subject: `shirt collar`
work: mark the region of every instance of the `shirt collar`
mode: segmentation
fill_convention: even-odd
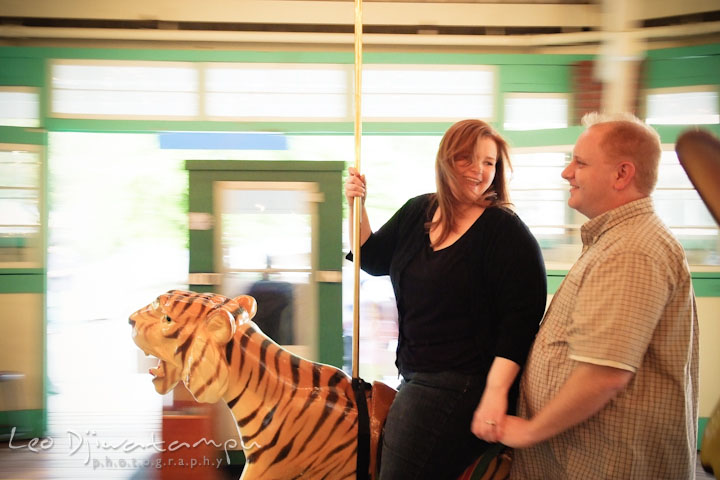
[[[648,196],[628,203],[614,209],[608,211],[586,222],[581,228],[581,236],[584,248],[586,248],[597,241],[603,234],[615,226],[635,216],[645,214],[649,214],[654,212],[652,198]]]

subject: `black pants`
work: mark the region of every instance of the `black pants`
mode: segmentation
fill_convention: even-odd
[[[451,372],[435,373],[416,373],[406,376],[390,408],[384,432],[381,462],[380,480],[441,479],[455,480],[489,445],[475,437],[470,430],[473,414],[479,403],[484,389],[486,379],[481,375],[468,375]]]

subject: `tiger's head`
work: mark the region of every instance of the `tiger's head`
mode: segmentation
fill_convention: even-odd
[[[149,371],[154,377],[152,381],[158,393],[164,394],[173,389],[180,380],[199,402],[213,403],[219,400],[227,389],[229,368],[224,349],[233,337],[239,324],[250,321],[256,312],[256,301],[252,296],[243,295],[232,299],[216,294],[200,294],[192,292],[173,290],[159,296],[155,301],[132,314],[128,322],[132,325],[133,341],[147,354],[159,358],[158,366]]]

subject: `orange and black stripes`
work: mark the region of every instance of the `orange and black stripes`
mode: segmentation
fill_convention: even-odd
[[[161,361],[154,382],[158,391],[169,389],[181,379],[198,400],[209,401],[221,395],[233,413],[246,452],[246,466],[242,479],[326,478],[331,479],[355,478],[357,439],[357,413],[350,378],[342,371],[334,367],[309,361],[292,354],[278,345],[261,332],[250,319],[255,310],[255,300],[245,295],[232,299],[217,294],[180,291],[170,291],[131,317],[136,343],[147,352],[157,356]],[[229,328],[227,337],[217,332]]]

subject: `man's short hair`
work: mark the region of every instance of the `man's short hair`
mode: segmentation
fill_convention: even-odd
[[[607,129],[600,144],[604,153],[616,161],[629,160],[634,164],[636,172],[634,177],[636,188],[645,195],[650,195],[654,189],[657,181],[661,149],[660,137],[657,132],[634,115],[629,113],[614,113],[610,114],[594,112],[584,115],[581,122],[587,128],[602,125]]]

